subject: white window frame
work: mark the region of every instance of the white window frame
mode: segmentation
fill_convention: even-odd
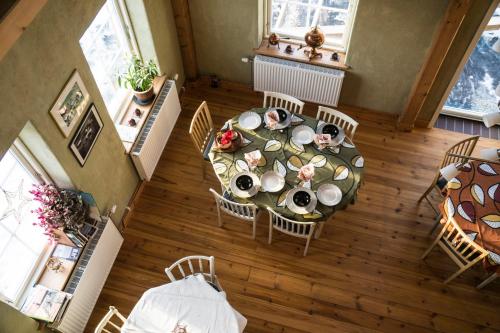
[[[17,309],[20,309],[33,285],[37,282],[45,268],[45,264],[49,258],[56,244],[48,242],[36,260],[31,271],[27,276],[16,298],[12,300],[8,299],[0,293],[0,301],[11,305]],[[20,139],[16,139],[13,144],[9,149],[13,154],[20,164],[42,184],[53,183],[52,180],[29,150]]]
[[[436,112],[434,120],[437,120],[437,115],[442,114],[467,119],[482,121],[483,113],[476,110],[466,110],[454,107],[446,106],[446,102],[451,92],[457,83],[465,66],[469,60],[483,33],[489,30],[496,30],[500,29],[500,18],[493,19],[492,17],[495,10],[500,7],[500,5],[496,6],[491,6],[489,13],[485,17],[483,21],[471,42],[459,65],[451,82],[442,98],[440,105],[441,112]]]
[[[106,0],[103,6],[105,6],[108,1],[110,1],[114,8],[114,12],[118,15],[116,15],[117,20],[114,20],[115,16],[112,14],[112,19],[116,25],[122,28],[125,41],[128,46],[129,50],[133,53],[141,57],[141,55],[135,35],[128,12],[126,5],[124,1],[125,0]],[[113,122],[116,123],[123,117],[123,114],[126,110],[132,99],[133,93],[127,88],[122,95],[121,100],[117,103],[116,107],[116,111],[112,118]],[[108,114],[110,114],[108,109]],[[102,8],[98,11],[102,10]]]
[[[350,3],[347,11],[346,30],[343,36],[342,45],[329,44],[325,41],[323,48],[327,50],[337,51],[347,53],[355,20],[357,10],[358,2],[360,0],[349,0]],[[264,11],[264,22],[265,26],[264,28],[265,38],[269,37],[269,35],[274,31],[271,31],[272,23],[271,25],[272,3],[273,0],[265,0]],[[294,36],[282,31],[275,31],[280,36],[290,38],[286,41],[297,44],[304,43],[304,39],[302,38],[299,39],[298,36]],[[319,9],[315,16],[317,21],[319,14]],[[341,9],[336,10],[337,11],[345,11]],[[318,5],[319,8],[322,5]],[[292,2],[294,1],[290,0]]]

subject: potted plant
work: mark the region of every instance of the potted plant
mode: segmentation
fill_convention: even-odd
[[[159,74],[157,65],[150,59],[146,64],[136,55],[133,55],[129,61],[127,71],[118,75],[118,84],[123,87],[132,89],[139,104],[147,104],[152,101],[154,97],[153,84],[153,80]]]

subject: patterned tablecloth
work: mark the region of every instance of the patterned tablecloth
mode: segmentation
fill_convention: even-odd
[[[253,172],[260,177],[265,171],[273,170],[284,176],[286,183],[284,188],[277,193],[261,192],[248,200],[263,208],[270,207],[284,216],[301,221],[325,220],[338,209],[342,209],[355,200],[358,188],[361,184],[364,164],[364,159],[353,144],[347,138],[340,146],[319,150],[314,143],[303,145],[295,143],[292,138],[292,132],[296,125],[307,125],[316,131],[317,126],[323,122],[304,115],[293,115],[291,126],[281,131],[276,130],[272,131],[264,127],[264,123],[254,131],[242,129],[238,124],[239,115],[231,119],[234,129],[243,134],[243,146],[234,153],[211,151],[210,156],[215,172],[224,186],[229,189],[230,178],[237,173],[249,169],[243,154],[259,149],[263,157],[259,165]],[[322,184],[327,183],[335,184],[341,189],[343,196],[341,202],[333,207],[324,206],[319,201],[314,212],[304,215],[295,214],[286,207],[285,200],[287,192],[299,184],[297,174],[300,167],[309,163],[315,164],[315,175],[309,184],[301,184],[315,190]],[[251,110],[260,114],[262,119],[266,108],[255,108]]]
[[[467,235],[490,253],[485,261],[485,265],[488,270],[500,272],[500,165],[491,163],[487,163],[476,161],[471,161],[463,166],[460,173],[447,184],[447,194],[444,202],[440,205],[440,209],[443,215],[445,221],[450,214]]]

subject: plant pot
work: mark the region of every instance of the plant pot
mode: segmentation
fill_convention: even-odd
[[[153,101],[155,96],[153,88],[153,85],[151,85],[151,86],[148,90],[141,92],[140,92],[133,90],[136,102],[141,105],[145,105],[149,104]]]

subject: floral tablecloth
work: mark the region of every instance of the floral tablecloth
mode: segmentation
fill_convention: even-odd
[[[269,207],[286,217],[301,221],[315,221],[325,220],[338,209],[342,209],[355,200],[357,192],[362,180],[364,164],[364,159],[354,145],[347,138],[340,146],[319,150],[314,143],[306,145],[297,144],[292,137],[292,132],[296,125],[306,125],[315,130],[323,122],[304,115],[293,115],[291,126],[281,131],[277,130],[272,131],[264,127],[264,122],[255,131],[242,129],[238,123],[239,115],[230,120],[234,129],[242,133],[243,137],[242,147],[233,153],[212,151],[209,155],[216,174],[225,188],[229,188],[230,179],[238,172],[250,170],[243,154],[259,149],[263,155],[258,167],[252,171],[260,177],[266,171],[273,170],[284,176],[286,183],[284,188],[277,193],[261,192],[247,200],[262,208]],[[299,184],[315,190],[322,184],[327,183],[335,184],[341,189],[343,196],[341,202],[333,207],[324,206],[319,201],[314,212],[304,215],[295,214],[286,207],[285,200],[288,191],[298,185],[300,181],[297,177],[299,168],[309,163],[315,164],[315,174],[311,182]],[[257,113],[263,118],[266,108],[255,108],[251,110]]]
[[[458,175],[448,182],[446,198],[440,208],[445,220],[451,215],[466,234],[472,239],[484,248],[489,251],[489,255],[485,261],[485,265],[488,270],[500,272],[500,165],[491,163],[487,163],[476,161],[472,161],[462,166]]]

